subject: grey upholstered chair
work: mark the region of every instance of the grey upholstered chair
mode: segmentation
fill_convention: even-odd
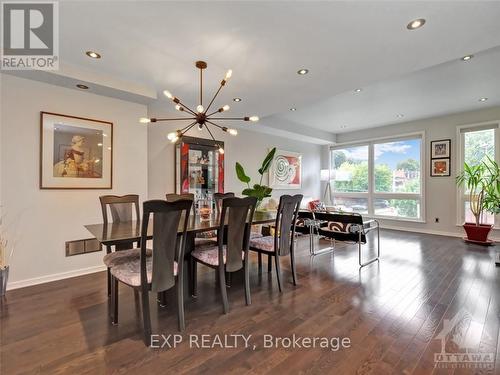
[[[112,313],[111,318],[113,324],[118,324],[118,281],[141,292],[144,333],[144,341],[149,347],[151,336],[151,325],[149,307],[149,291],[161,293],[175,286],[177,287],[178,310],[178,327],[181,332],[185,327],[184,315],[183,270],[183,262],[186,243],[186,233],[192,202],[191,200],[180,200],[176,202],[168,202],[159,200],[144,201],[143,208],[143,216],[141,232],[140,258],[129,258],[111,268],[111,279],[112,283],[111,294]],[[147,256],[147,238],[149,221],[152,214],[153,218],[152,256]],[[179,224],[182,224],[182,231],[178,240]]]
[[[227,295],[225,273],[238,271],[244,267],[245,289],[245,296],[247,305],[251,304],[249,276],[249,267],[248,252],[250,229],[257,201],[256,198],[251,197],[243,198],[233,198],[224,198],[222,202],[220,221],[219,227],[217,231],[217,245],[212,247],[196,248],[191,252],[192,283],[192,295],[196,295],[196,282],[197,262],[217,270],[218,274],[222,297],[224,314],[229,311],[229,307]],[[228,239],[224,245],[224,237]]]
[[[140,220],[139,201],[139,196],[134,194],[121,196],[109,195],[100,196],[100,201],[104,226],[109,225],[110,221],[109,222],[108,210],[111,214],[111,218],[113,223],[124,222],[131,222],[134,218],[134,212],[135,214],[135,220]],[[110,296],[111,291],[110,272],[110,268],[125,258],[134,257],[138,258],[140,254],[140,250],[137,248],[134,249],[134,242],[126,242],[114,246],[114,252],[112,246],[106,246],[106,254],[103,259],[104,264],[106,265],[108,274],[107,283],[108,296]]]
[[[292,270],[293,284],[296,285],[296,275],[294,253],[294,246],[295,226],[297,221],[298,213],[303,196],[299,194],[294,196],[286,195],[281,196],[277,212],[274,235],[250,239],[250,250],[255,251],[261,254],[265,254],[275,258],[278,287],[281,293],[281,275],[279,257],[282,256],[290,255],[291,265]]]

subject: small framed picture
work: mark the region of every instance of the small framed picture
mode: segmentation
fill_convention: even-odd
[[[451,140],[449,139],[445,139],[447,140],[443,140],[431,141],[431,159],[440,158],[450,158],[451,156],[451,149],[450,151],[451,144]]]
[[[431,162],[431,176],[434,177],[438,177],[449,176],[451,175],[450,168],[450,159],[448,158],[443,158],[441,159],[432,159]]]
[[[111,122],[53,113],[41,112],[40,117],[40,189],[112,189],[112,162],[113,126]]]

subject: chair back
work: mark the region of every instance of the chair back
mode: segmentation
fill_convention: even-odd
[[[133,220],[133,212],[135,209],[135,214],[136,220],[140,220],[139,201],[139,196],[134,194],[121,196],[109,195],[100,196],[100,200],[103,217],[104,225],[108,224],[108,207],[109,207],[111,214],[112,221],[116,223],[119,222],[127,222]]]
[[[330,238],[333,238],[340,241],[348,241],[359,242],[359,233],[350,229],[354,225],[357,227],[363,227],[363,219],[361,215],[357,213],[333,212],[315,212],[315,219],[327,222],[327,226],[322,226],[320,230],[320,234]],[[361,242],[366,242],[366,238],[364,233],[362,233]]]
[[[192,193],[185,193],[181,194],[171,193],[167,193],[166,196],[166,201],[169,202],[175,202],[181,200],[191,200],[193,203],[192,208],[192,212],[194,216],[195,214],[195,209],[194,194]]]
[[[277,212],[275,227],[276,228],[274,236],[275,250],[277,255],[288,255],[291,249],[294,245],[293,237],[295,233],[295,229],[299,210],[303,195],[298,194],[296,195],[285,195],[281,196]]]
[[[213,195],[215,203],[215,205],[217,217],[220,217],[222,207],[222,203],[223,199],[236,197],[234,196],[236,195],[232,192],[229,192],[225,193],[214,193]]]
[[[245,261],[248,257],[248,253],[250,232],[250,227],[252,222],[255,209],[257,203],[257,199],[253,197],[242,198],[230,197],[222,200],[221,214],[220,219],[220,225],[218,231],[218,237],[219,259],[223,259],[224,228],[227,228],[226,247],[226,271],[231,272],[237,271],[243,267],[242,256],[242,251],[245,251]]]
[[[174,265],[174,261],[178,260],[178,272],[179,280],[182,280],[183,261],[186,243],[186,233],[190,211],[193,202],[190,200],[179,200],[175,202],[168,202],[160,200],[150,200],[143,203],[143,217],[141,233],[141,285],[147,285],[146,259],[146,251],[148,228],[151,215],[153,215],[153,238],[152,271],[151,290],[157,292],[165,291],[175,285]]]

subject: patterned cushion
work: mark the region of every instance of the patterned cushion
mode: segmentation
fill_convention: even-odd
[[[327,227],[322,229],[324,230],[333,231],[333,232],[350,233],[350,229],[351,225],[350,223],[332,222],[328,222]]]
[[[133,248],[135,249],[121,250],[112,252],[104,256],[103,261],[105,265],[109,268],[111,268],[118,264],[122,263],[131,259],[140,259],[140,248]],[[152,249],[146,249],[147,256],[152,256]]]
[[[219,266],[218,251],[218,246],[214,246],[210,247],[192,250],[191,256],[204,263],[210,265],[215,266]],[[224,245],[223,249],[224,265],[226,262],[226,245]],[[242,251],[242,259],[244,259],[244,251]]]
[[[121,263],[112,268],[111,269],[111,274],[116,278],[126,284],[133,286],[140,286],[141,284],[140,261],[139,257],[134,259],[129,258],[129,260]],[[148,283],[151,283],[152,277],[152,259],[150,256],[146,261],[147,279]],[[178,268],[178,264],[174,260],[174,275],[177,275]]]
[[[263,237],[250,239],[250,248],[253,248],[269,252],[273,252],[275,251],[274,246],[274,236],[267,236]]]
[[[263,237],[262,233],[256,232],[251,231],[250,234],[250,239],[259,238]]]

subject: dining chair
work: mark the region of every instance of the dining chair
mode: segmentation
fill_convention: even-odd
[[[192,291],[192,295],[196,295],[196,284],[197,262],[206,266],[217,270],[221,291],[224,314],[228,313],[229,309],[228,299],[227,295],[225,273],[236,272],[244,267],[245,291],[245,297],[247,306],[251,304],[249,277],[249,265],[248,254],[250,229],[257,201],[255,197],[239,198],[234,197],[223,199],[222,203],[219,227],[217,231],[217,245],[212,247],[196,248],[191,252],[191,258],[192,279],[191,283]],[[226,237],[226,244],[224,244],[224,237]]]
[[[172,193],[167,193],[166,196],[166,201],[169,202],[173,202],[184,199],[191,200],[193,203],[192,208],[192,212],[194,216],[196,214],[195,210],[196,210],[194,199],[195,197],[193,193],[184,193],[180,194]]]
[[[131,258],[111,268],[112,291],[111,306],[112,304],[111,319],[113,324],[118,324],[118,283],[120,282],[141,292],[142,308],[144,331],[144,342],[149,347],[151,336],[151,325],[149,305],[149,292],[163,293],[176,285],[178,305],[178,327],[181,332],[185,329],[183,280],[183,262],[186,243],[187,226],[189,219],[189,212],[192,206],[192,200],[181,200],[174,202],[168,202],[160,200],[151,200],[143,203],[143,216],[141,232],[140,258]],[[153,222],[152,256],[147,256],[147,242],[149,221],[152,214]],[[178,240],[179,224],[182,224],[182,231]]]
[[[227,198],[231,198],[235,197],[235,193],[231,192],[226,192],[228,193],[214,193],[213,196],[215,203],[216,213],[219,218],[220,216],[222,207],[222,203],[223,199]]]
[[[136,220],[140,220],[139,200],[139,196],[134,194],[124,195],[125,196],[105,195],[99,197],[100,201],[103,218],[103,222],[105,227],[109,225],[109,221],[108,210],[111,214],[112,223],[127,222],[131,222],[134,218],[134,211]],[[137,248],[134,248],[134,242],[125,242],[114,246],[114,252],[112,246],[106,245],[106,254],[103,259],[103,261],[107,268],[107,286],[108,296],[110,296],[111,290],[111,285],[110,268],[128,258],[131,257],[139,258],[140,252],[139,247],[140,243],[137,243]]]
[[[281,284],[280,257],[290,255],[293,283],[296,286],[296,274],[294,253],[295,247],[295,243],[294,239],[295,233],[295,226],[297,221],[298,213],[303,196],[299,194],[293,196],[289,195],[285,195],[281,196],[278,208],[273,235],[256,238],[251,239],[249,250],[262,254],[267,254],[275,259],[277,279],[279,291],[282,292]]]

